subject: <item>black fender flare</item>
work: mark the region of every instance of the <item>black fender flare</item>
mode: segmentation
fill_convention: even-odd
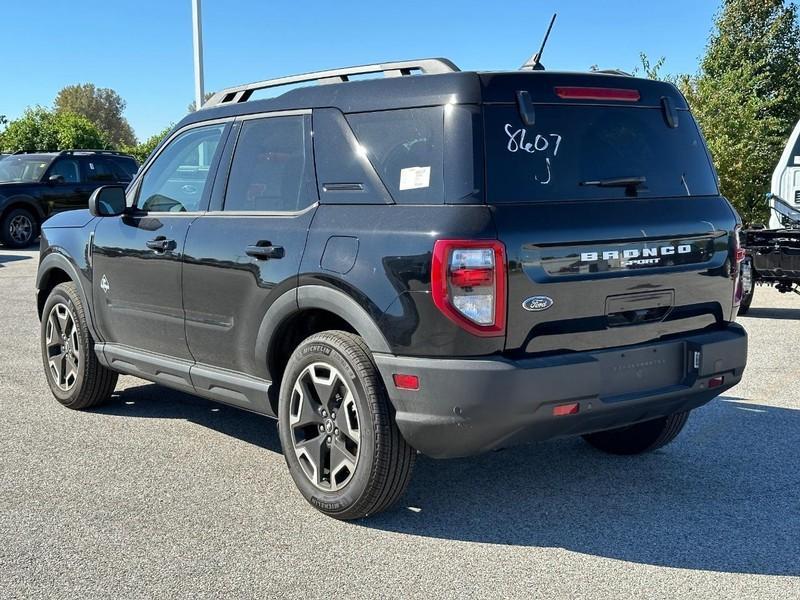
[[[76,286],[78,293],[85,308],[85,312],[87,319],[87,326],[93,338],[97,342],[102,340],[98,338],[93,321],[93,305],[90,297],[87,297],[77,267],[64,255],[56,252],[52,252],[45,256],[41,261],[38,268],[36,279],[36,289],[40,291],[47,277],[55,268],[65,272],[71,280]]]
[[[310,309],[320,309],[336,314],[349,323],[364,340],[371,351],[379,353],[391,353],[388,342],[375,321],[361,305],[341,290],[320,285],[305,285],[286,292],[280,296],[270,305],[260,325],[256,340],[256,356],[268,357],[276,334],[287,320],[299,311]]]
[[[46,216],[40,205],[33,197],[26,195],[18,195],[5,197],[4,200],[0,201],[0,215],[4,215],[10,207],[22,205],[29,209],[39,220],[39,227],[44,221]]]

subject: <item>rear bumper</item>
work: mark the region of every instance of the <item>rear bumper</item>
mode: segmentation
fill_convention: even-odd
[[[466,456],[518,443],[582,434],[619,427],[699,407],[739,382],[746,364],[747,337],[743,327],[730,323],[725,329],[688,336],[675,340],[594,352],[576,353],[514,361],[502,358],[434,359],[376,354],[375,359],[395,409],[398,426],[408,442],[422,453],[439,458]],[[420,384],[417,391],[396,389],[391,376],[396,373],[418,375]],[[553,416],[553,406],[578,402],[578,414]],[[724,376],[723,384],[709,389],[709,379]]]

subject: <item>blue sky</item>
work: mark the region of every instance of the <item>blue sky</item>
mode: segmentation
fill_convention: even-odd
[[[585,70],[591,65],[632,70],[642,50],[652,57],[667,56],[666,72],[696,72],[718,4],[717,0],[675,0],[663,2],[609,0],[467,1],[419,0],[385,3],[379,1],[271,2],[264,0],[203,0],[206,90],[212,90],[251,81],[312,70],[390,60],[435,56],[447,56],[463,69],[515,69],[536,50],[552,11],[560,14],[543,60],[548,69]],[[65,85],[86,82],[115,89],[127,102],[126,116],[141,139],[180,119],[193,98],[191,27],[191,0],[39,0],[34,11],[30,0],[3,0],[0,28],[4,59],[0,71],[0,113],[15,118],[29,105],[50,105],[58,90]]]

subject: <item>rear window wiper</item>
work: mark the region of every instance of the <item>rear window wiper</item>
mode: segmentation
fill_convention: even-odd
[[[637,176],[635,177],[624,177],[585,181],[582,182],[578,185],[585,186],[608,187],[620,187],[625,188],[626,196],[635,196],[638,189],[646,186],[647,180],[645,176]]]

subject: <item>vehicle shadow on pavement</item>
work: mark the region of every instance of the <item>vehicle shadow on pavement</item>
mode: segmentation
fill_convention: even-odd
[[[594,450],[578,438],[518,447],[467,459],[435,460],[420,456],[408,491],[393,510],[354,523],[358,526],[418,536],[473,542],[546,548],[553,547],[614,559],[659,566],[724,572],[800,576],[800,469],[797,462],[800,445],[800,411],[766,406],[731,398],[721,398],[694,412],[685,429],[673,444],[651,454],[632,457],[609,456]],[[151,384],[125,389],[95,412],[140,418],[183,419],[277,453],[281,451],[274,420]]]
[[[751,318],[780,319],[789,320],[800,320],[800,309],[779,307],[760,307],[756,308],[750,308],[748,312],[742,317]]]
[[[21,261],[33,258],[32,256],[24,255],[6,254],[0,253],[0,269],[5,265],[2,263],[8,263],[12,262]]]
[[[174,419],[182,419],[274,452],[280,453],[281,449],[275,420],[267,417],[230,407],[185,393],[154,384],[147,384],[128,388],[113,393],[111,401],[91,410],[98,413],[117,416],[141,418]]]
[[[651,565],[725,572],[800,576],[800,468],[797,461],[800,444],[800,412],[721,398],[696,411],[676,442],[654,453],[635,457],[610,456],[597,452],[578,438],[520,447],[470,459],[439,461],[420,457],[408,492],[395,509],[359,522],[361,526],[421,536],[497,544],[563,548],[575,552]]]

